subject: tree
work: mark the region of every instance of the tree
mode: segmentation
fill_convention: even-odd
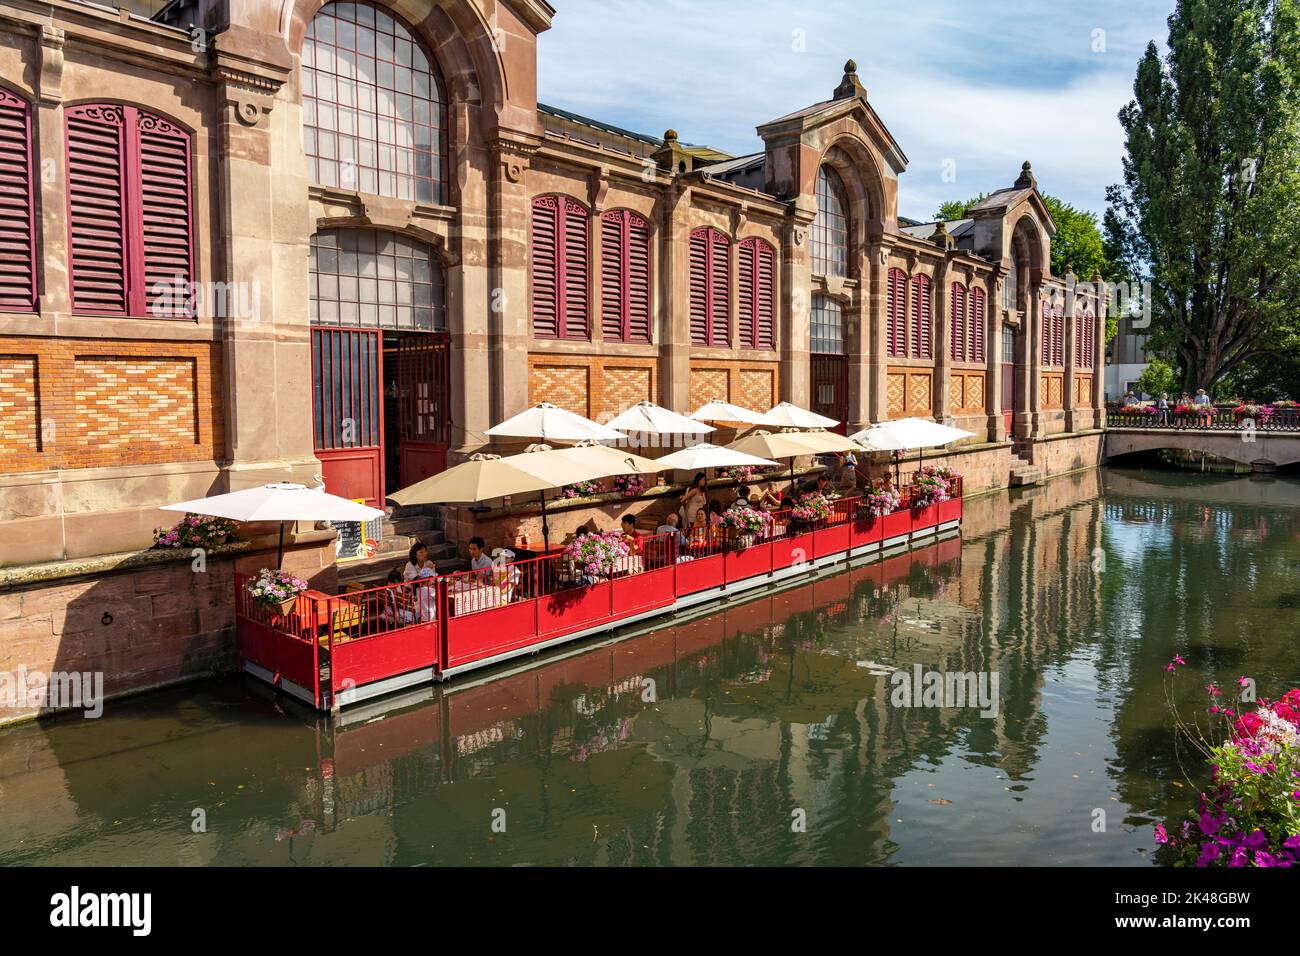
[[[1152,358],[1136,382],[1136,387],[1139,392],[1146,395],[1157,396],[1167,393],[1176,395],[1180,381],[1177,371],[1167,362],[1159,357]]]
[[[1137,68],[1133,99],[1118,115],[1126,137],[1122,185],[1108,190],[1107,247],[1132,277],[1151,281],[1151,346],[1178,364],[1185,388],[1212,387],[1250,362],[1283,353],[1297,326],[1296,296],[1300,289],[1300,31],[1300,0],[1179,0],[1169,23],[1169,56],[1163,60],[1151,42]]]

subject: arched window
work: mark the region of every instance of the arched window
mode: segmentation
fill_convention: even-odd
[[[1019,261],[1016,251],[1013,246],[1010,258],[1010,269],[1003,281],[1003,309],[1011,311],[1018,310],[1018,283]]]
[[[968,335],[967,318],[968,298],[966,285],[955,281],[951,287],[951,301],[950,356],[953,361],[966,362],[968,355]]]
[[[302,50],[302,89],[304,144],[313,180],[321,184],[425,203],[449,203],[446,169],[446,103],[440,74],[431,56],[407,25],[386,10],[363,3],[334,2],[320,8],[308,26]]]
[[[970,304],[969,319],[971,328],[969,361],[980,363],[985,362],[985,332],[986,322],[985,293],[982,288],[976,286],[971,288],[969,300]]]
[[[930,278],[922,273],[912,277],[911,308],[911,348],[909,353],[912,358],[929,359],[933,357],[932,350],[932,288]]]
[[[0,271],[0,311],[32,311],[36,309],[35,242],[33,206],[30,107],[29,102],[0,87],[0,249],[6,264]]]
[[[907,331],[906,308],[908,279],[905,272],[897,268],[891,268],[888,273],[887,292],[888,290],[886,340],[887,354],[891,357],[907,357]]]
[[[841,355],[845,353],[842,309],[839,302],[826,296],[813,297],[811,316],[811,353],[816,354],[828,354]]]
[[[131,106],[116,104],[84,104],[65,109],[72,306],[75,312],[166,318],[189,317],[193,276],[191,148],[190,134],[165,118]]]
[[[750,238],[739,243],[738,279],[739,333],[741,348],[771,350],[775,348],[775,251],[772,245],[760,239]]]
[[[614,210],[602,214],[601,221],[601,327],[603,340],[610,341],[649,344],[651,340],[650,301],[650,225],[643,217],[629,210]]]
[[[388,231],[343,228],[322,230],[311,237],[309,259],[309,314],[311,325],[431,331],[446,331],[444,269],[429,246],[417,240]]]
[[[843,184],[835,171],[824,165],[818,171],[816,190],[818,213],[812,225],[812,270],[814,274],[829,276],[848,276],[849,246],[848,219],[848,205]]]
[[[729,286],[731,245],[728,237],[711,226],[694,230],[690,238],[690,320],[692,345],[730,347],[729,311],[730,307]]]
[[[589,339],[588,307],[589,245],[588,212],[581,204],[569,197],[550,195],[533,199],[531,244],[532,278],[532,324],[535,337]]]

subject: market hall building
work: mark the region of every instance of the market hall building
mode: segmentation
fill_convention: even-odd
[[[947,459],[966,476],[967,493],[1097,464],[1100,447],[1104,306],[1086,280],[1050,275],[1052,224],[1029,164],[958,222],[918,223],[898,217],[897,193],[908,159],[873,107],[851,61],[821,101],[759,124],[754,154],[734,157],[707,147],[708,129],[645,136],[536,102],[537,40],[556,13],[544,0],[403,0],[397,3],[183,0],[110,9],[90,2],[11,0],[0,14],[0,574],[40,566],[41,582],[116,565],[95,561],[149,547],[164,504],[287,477],[372,503],[485,445],[487,427],[544,399],[597,419],[646,398],[685,413],[715,397],[761,409],[786,399],[857,427],[895,417],[930,416],[977,433]],[[58,595],[41,603],[0,594],[0,628],[31,622],[31,607],[56,606],[29,637],[59,636]],[[225,622],[216,611],[191,626],[216,636]],[[154,607],[153,619],[190,613]]]

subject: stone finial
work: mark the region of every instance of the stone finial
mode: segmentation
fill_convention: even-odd
[[[665,142],[677,142],[679,137],[677,131],[673,129],[669,129],[665,131],[663,138]]]
[[[1023,164],[1019,178],[1015,181],[1015,186],[1021,188],[1037,188],[1037,183],[1032,171],[1031,163],[1027,160]]]
[[[664,132],[663,144],[650,156],[658,167],[672,173],[679,174],[689,172],[693,167],[693,162],[679,142],[678,132],[674,129],[669,129]]]
[[[845,63],[843,78],[833,94],[833,99],[837,100],[855,97],[866,98],[867,92],[857,75],[857,63],[851,59]]]

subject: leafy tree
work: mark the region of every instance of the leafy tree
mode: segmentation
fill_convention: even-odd
[[[1149,363],[1136,382],[1136,388],[1141,393],[1157,397],[1163,393],[1178,394],[1180,379],[1178,373],[1172,365],[1161,358],[1156,357],[1151,359]]]
[[[1138,65],[1133,99],[1118,115],[1126,137],[1123,184],[1109,190],[1105,243],[1111,256],[1130,275],[1152,283],[1150,345],[1175,360],[1185,388],[1210,387],[1249,363],[1284,355],[1300,323],[1295,303],[1300,289],[1300,44],[1300,0],[1180,0],[1169,22],[1169,56],[1163,60],[1152,42]]]

